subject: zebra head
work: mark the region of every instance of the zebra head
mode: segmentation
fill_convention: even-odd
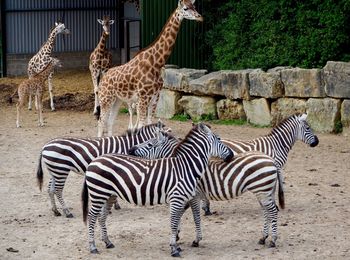
[[[128,153],[132,155],[148,159],[155,159],[169,157],[172,153],[176,146],[178,145],[179,141],[177,138],[167,132],[159,131],[158,130],[157,137],[149,139],[149,140],[143,143],[134,146],[130,149]]]
[[[297,138],[305,143],[310,145],[310,147],[314,147],[318,145],[319,141],[317,136],[313,133],[309,125],[306,120],[307,118],[307,114],[303,114],[298,116],[297,117],[299,121],[299,127],[297,135],[298,135]]]
[[[211,129],[206,125],[202,123],[197,124],[197,128],[202,135],[206,135],[209,147],[209,153],[211,157],[218,157],[226,162],[231,160],[232,159],[234,155],[232,150],[222,143],[219,137],[211,131]]]

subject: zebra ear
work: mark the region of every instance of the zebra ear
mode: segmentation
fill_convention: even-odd
[[[157,124],[157,127],[160,129],[164,128],[163,127],[163,125],[159,117]]]
[[[299,118],[301,120],[306,121],[307,117],[307,114],[306,113],[302,114]]]

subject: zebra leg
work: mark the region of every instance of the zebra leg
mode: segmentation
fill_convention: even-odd
[[[102,206],[98,204],[96,205],[92,205],[89,211],[88,216],[88,223],[89,241],[89,245],[90,253],[96,254],[99,253],[99,252],[96,247],[94,237],[94,231],[97,218],[97,217],[100,213]]]
[[[269,244],[269,247],[276,247],[277,235],[277,227],[278,213],[278,209],[274,201],[269,205],[268,210],[269,214],[269,218],[271,225],[271,232],[272,238]]]
[[[100,225],[102,236],[102,241],[104,241],[106,245],[106,248],[113,248],[115,247],[111,241],[109,239],[107,234],[106,219],[112,207],[112,205],[116,203],[116,198],[115,196],[111,196],[103,208],[101,214],[98,219]]]
[[[201,224],[200,215],[200,200],[199,198],[195,198],[190,201],[189,201],[192,211],[196,229],[196,238],[192,243],[192,247],[198,247],[199,245],[199,241],[202,240]]]
[[[202,211],[203,209],[205,213],[203,214],[206,216],[212,215],[213,214],[210,210],[210,201],[208,199],[204,198],[201,200],[202,206],[201,205]]]
[[[180,257],[181,248],[177,246],[176,240],[178,233],[178,229],[180,221],[181,218],[184,212],[184,207],[179,206],[179,202],[177,201],[175,202],[171,202],[170,205],[170,215],[171,235],[170,243],[171,251],[171,256],[176,257]]]
[[[63,198],[63,190],[65,183],[66,180],[68,176],[68,173],[60,173],[60,178],[56,180],[55,181],[55,188],[54,192],[57,198],[61,205],[63,212],[66,216],[68,218],[73,218],[73,215],[69,210]]]
[[[48,192],[50,197],[52,207],[52,211],[53,211],[55,216],[61,216],[61,213],[58,211],[55,200],[55,180],[52,176],[49,182],[48,188]]]
[[[270,223],[269,214],[267,208],[265,206],[261,206],[263,207],[264,223],[262,234],[262,238],[260,239],[258,243],[262,245],[264,245],[269,233],[269,227]]]

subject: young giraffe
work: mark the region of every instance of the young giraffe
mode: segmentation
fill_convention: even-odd
[[[52,58],[51,53],[53,49],[57,35],[62,33],[63,34],[68,34],[71,32],[66,28],[64,24],[60,22],[55,22],[55,28],[51,32],[49,36],[47,41],[43,44],[38,53],[33,56],[30,60],[28,64],[28,70],[27,70],[29,78],[30,78],[39,73],[50,63]],[[53,72],[48,75],[48,84],[49,88],[50,102],[51,110],[54,111],[55,109],[53,100],[52,85],[52,80]],[[31,96],[29,96],[29,102],[28,109],[31,109]]]
[[[16,126],[20,128],[20,112],[23,107],[25,102],[25,98],[29,95],[34,95],[37,101],[38,117],[38,124],[40,127],[44,125],[42,115],[42,96],[45,86],[45,82],[50,74],[51,74],[56,66],[61,67],[62,66],[59,60],[55,58],[51,58],[51,60],[48,64],[44,70],[30,78],[23,81],[19,86],[17,91],[19,97],[18,101],[16,105],[17,109],[17,117]]]
[[[113,123],[122,102],[127,102],[130,108],[133,102],[136,106],[137,118],[133,129],[143,127],[148,112],[147,123],[150,123],[153,111],[153,107],[157,102],[163,82],[161,75],[161,71],[173,48],[183,19],[202,21],[202,17],[195,9],[193,4],[195,0],[179,0],[177,9],[172,13],[157,39],[149,46],[141,51],[132,59],[128,63],[109,69],[102,79],[100,84],[98,93],[100,105],[100,109],[97,109],[100,114],[98,125],[98,136],[101,137],[104,133],[107,122],[108,136],[112,135]],[[132,125],[131,121],[128,126]]]
[[[114,20],[110,20],[110,16],[103,16],[103,20],[97,19],[98,23],[100,23],[103,27],[103,31],[102,35],[98,44],[90,56],[89,70],[90,70],[94,88],[95,99],[94,114],[98,113],[97,112],[97,106],[99,105],[97,93],[98,93],[98,88],[101,76],[111,67],[112,63],[112,56],[106,47],[106,42],[109,36],[110,32],[110,25],[114,23]]]

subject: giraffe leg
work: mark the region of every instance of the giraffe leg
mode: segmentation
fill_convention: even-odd
[[[113,132],[113,126],[121,104],[121,100],[119,99],[117,99],[112,106],[110,112],[107,124],[107,132],[108,136],[112,136]]]
[[[98,129],[97,137],[101,137],[105,134],[107,121],[109,115],[110,109],[107,105],[101,105],[100,108],[100,116],[99,118],[97,127]]]
[[[146,98],[144,99],[140,99],[138,103],[137,110],[137,124],[135,124],[135,128],[138,129],[144,126],[145,121],[147,116],[148,108],[148,107],[150,103],[151,98]]]
[[[32,110],[32,97],[33,96],[29,95],[28,102],[28,110]]]
[[[42,111],[42,98],[40,93],[39,95],[37,95],[35,96],[38,103],[38,108],[37,106],[38,112],[38,126],[40,127],[44,126]]]
[[[157,105],[159,100],[160,92],[159,92],[153,96],[151,102],[150,106],[148,108],[147,120],[147,124],[151,124],[153,120],[153,115],[157,114],[156,113]]]
[[[133,129],[133,120],[132,122],[133,114],[133,103],[129,102],[128,105],[129,118],[129,122],[128,129],[131,130]]]
[[[50,102],[50,106],[52,111],[56,110],[55,109],[53,98],[53,87],[52,83],[53,71],[48,77],[48,86],[49,90]]]
[[[98,91],[98,84],[99,72],[95,70],[96,71],[91,71],[91,75],[93,83],[94,89],[95,100],[93,114],[96,115],[97,113],[97,107],[99,106]]]
[[[20,114],[22,109],[24,105],[24,98],[25,98],[21,92],[19,91],[21,90],[18,91],[19,99],[16,105],[17,111],[16,127],[18,128],[21,127],[20,122]]]

